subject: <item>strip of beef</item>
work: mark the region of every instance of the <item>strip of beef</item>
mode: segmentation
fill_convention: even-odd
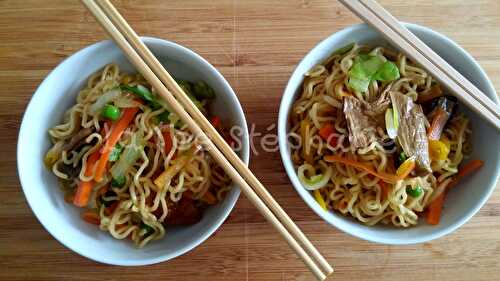
[[[202,210],[194,205],[196,204],[193,199],[184,197],[176,204],[169,205],[169,209],[165,223],[167,225],[189,225],[194,224],[200,221],[202,217]]]
[[[68,142],[66,142],[62,148],[63,151],[69,151],[79,146],[84,143],[84,139],[94,132],[89,128],[84,128],[74,135],[72,137]]]
[[[406,155],[410,158],[414,156],[419,167],[431,173],[429,152],[428,151],[428,140],[425,125],[427,121],[420,105],[414,103],[410,97],[397,92],[391,92],[390,95],[393,107],[397,111],[399,122],[399,126],[397,136],[398,141]]]
[[[385,91],[373,102],[369,103],[350,96],[344,97],[344,106],[343,110],[346,118],[349,131],[349,142],[356,149],[368,146],[374,141],[380,140],[377,131],[377,127],[383,127],[384,113],[390,104],[390,100],[387,96],[387,91]]]

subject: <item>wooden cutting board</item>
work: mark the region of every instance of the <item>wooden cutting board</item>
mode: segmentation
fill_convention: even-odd
[[[77,1],[26,1],[2,0],[0,4],[0,164],[0,280],[235,280],[314,280],[312,276],[287,246],[245,198],[241,198],[230,217],[217,233],[196,249],[175,260],[150,266],[125,268],[99,264],[75,254],[53,239],[34,217],[23,196],[16,171],[16,141],[22,115],[31,95],[50,70],[75,51],[107,37],[89,14]],[[173,40],[196,51],[218,68],[237,92],[250,124],[254,124],[257,132],[277,132],[273,125],[277,119],[280,97],[291,73],[298,62],[313,46],[330,34],[361,21],[335,1],[234,0],[200,1],[124,1],[113,1],[139,34]],[[403,280],[407,281],[452,280],[500,280],[500,190],[495,191],[489,201],[473,219],[454,233],[433,242],[407,246],[389,246],[370,243],[349,236],[326,224],[307,207],[291,186],[282,166],[279,154],[259,151],[251,156],[251,168],[336,269],[333,280]],[[457,0],[419,1],[384,0],[380,3],[401,20],[425,25],[445,34],[457,42],[473,55],[485,69],[496,88],[500,90],[500,5],[498,0],[461,1]],[[498,153],[498,148],[492,148],[492,153]]]

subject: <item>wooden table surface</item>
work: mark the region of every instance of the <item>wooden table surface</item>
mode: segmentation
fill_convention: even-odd
[[[312,276],[278,235],[243,196],[229,218],[216,234],[194,250],[174,260],[150,266],[128,268],[99,264],[73,253],[51,237],[32,214],[22,193],[16,170],[16,141],[22,115],[32,94],[50,70],[74,52],[106,37],[89,13],[76,1],[4,1],[0,2],[0,83],[3,89],[0,96],[0,280],[262,280],[313,280]],[[232,0],[202,1],[124,1],[114,2],[139,34],[173,40],[196,51],[218,68],[237,92],[250,124],[255,124],[257,131],[265,132],[277,120],[280,97],[291,73],[298,62],[312,47],[327,36],[360,20],[335,1]],[[433,242],[407,246],[392,246],[373,244],[350,236],[326,224],[307,207],[294,190],[284,172],[279,154],[259,152],[251,156],[251,168],[336,269],[333,280],[500,280],[500,188],[496,191],[479,213],[457,231]],[[445,34],[463,46],[484,68],[498,91],[500,87],[500,5],[498,0],[482,0],[470,1],[452,0],[430,1],[382,0],[382,4],[401,20],[425,25]]]

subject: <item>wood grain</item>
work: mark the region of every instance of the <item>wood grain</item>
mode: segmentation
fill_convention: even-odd
[[[215,235],[194,250],[175,260],[151,266],[128,268],[97,264],[72,252],[53,239],[38,222],[26,204],[17,176],[15,151],[18,131],[24,110],[33,92],[50,70],[78,49],[106,38],[100,27],[77,1],[50,0],[0,1],[0,84],[4,86],[0,96],[0,255],[0,280],[267,280],[313,280],[313,276],[243,196],[228,220]],[[139,34],[173,40],[198,52],[219,69],[237,92],[250,124],[255,124],[256,131],[263,132],[277,120],[280,97],[291,73],[298,62],[312,47],[331,33],[361,21],[335,1],[293,1],[267,0],[247,1],[235,0],[199,1],[172,0],[168,1],[113,1]],[[500,190],[495,191],[489,201],[472,220],[452,234],[433,242],[407,246],[389,246],[370,243],[349,236],[327,225],[308,208],[292,188],[284,172],[278,153],[264,153],[260,150],[251,157],[251,168],[329,261],[337,265],[334,280],[406,280],[410,281],[447,280],[500,280]],[[461,1],[457,0],[430,1],[383,0],[379,2],[400,20],[426,25],[452,38],[476,58],[488,74],[496,89],[500,89],[500,2],[496,0]]]

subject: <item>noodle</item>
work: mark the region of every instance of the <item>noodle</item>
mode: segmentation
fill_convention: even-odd
[[[44,162],[60,180],[70,197],[78,196],[77,191],[80,183],[86,182],[93,185],[92,193],[86,204],[86,211],[97,216],[100,229],[109,233],[116,239],[130,238],[139,248],[152,241],[160,239],[166,234],[165,227],[169,225],[181,225],[195,223],[201,219],[201,212],[210,205],[220,202],[229,189],[230,179],[200,147],[197,139],[178,118],[174,113],[169,113],[165,107],[153,103],[148,99],[140,100],[130,87],[141,90],[140,86],[153,93],[153,98],[155,92],[140,75],[131,75],[121,72],[117,65],[111,63],[89,78],[86,87],[79,92],[75,103],[64,115],[63,122],[48,131],[54,146],[47,152]],[[99,181],[97,174],[98,167],[89,160],[103,154],[103,147],[110,138],[116,121],[106,120],[103,105],[113,105],[123,112],[127,108],[139,107],[139,111],[119,138],[113,150],[118,149],[117,159],[111,160],[111,155],[103,178]],[[89,128],[91,133],[80,139],[74,139],[84,128]],[[207,97],[199,102],[202,112],[206,112]],[[123,183],[118,185],[115,173],[123,172]],[[200,94],[199,86],[195,91],[191,88],[184,90],[190,94]],[[208,94],[212,91],[204,82],[198,82]],[[195,84],[183,81],[179,84],[189,87]],[[159,178],[163,178],[162,185],[156,184]],[[124,163],[126,164],[122,172],[119,168]]]
[[[387,183],[367,172],[342,163],[328,163],[322,160],[328,155],[335,155],[354,161],[367,164],[375,171],[390,174],[394,174],[398,166],[394,164],[397,160],[400,149],[399,129],[398,141],[390,139],[384,126],[363,127],[368,135],[373,136],[366,145],[358,146],[353,144],[352,130],[344,113],[346,98],[351,97],[363,103],[374,104],[395,93],[408,97],[415,103],[423,92],[424,96],[436,82],[427,72],[402,55],[382,47],[370,48],[355,44],[351,49],[342,54],[335,53],[322,63],[315,66],[305,74],[301,93],[295,102],[290,117],[290,134],[298,136],[301,142],[291,148],[292,159],[295,165],[299,179],[307,190],[318,190],[326,203],[326,208],[350,216],[367,225],[373,225],[380,223],[403,227],[416,225],[420,214],[437,197],[444,191],[454,175],[458,172],[458,168],[464,157],[464,153],[470,153],[470,130],[467,117],[457,114],[449,120],[439,140],[449,145],[449,152],[445,159],[432,159],[430,168],[432,172],[421,169],[414,169],[408,177],[399,180],[393,184]],[[364,92],[354,90],[350,84],[350,72],[361,56],[371,57],[375,56],[383,62],[388,61],[393,62],[399,72],[398,78],[389,81],[372,80]],[[322,130],[331,131],[330,138],[334,139],[333,144],[323,136]],[[410,194],[411,189],[417,189],[422,192],[413,198]],[[426,118],[424,127],[428,128],[430,124]]]

